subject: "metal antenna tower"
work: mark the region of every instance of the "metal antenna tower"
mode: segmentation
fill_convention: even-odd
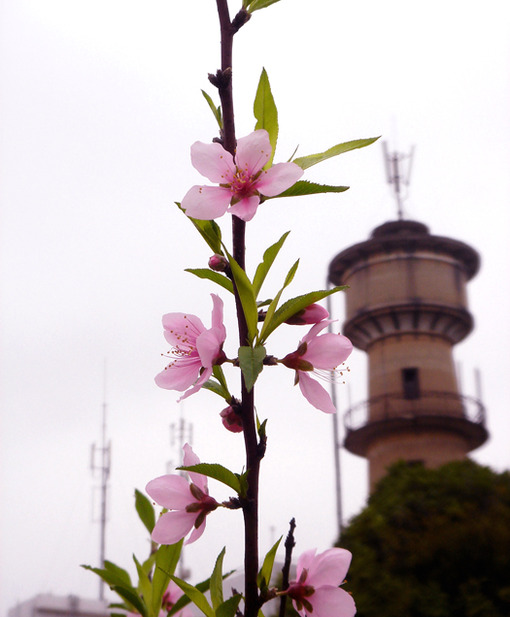
[[[106,510],[107,506],[107,498],[108,480],[110,472],[111,456],[111,441],[106,442],[106,414],[107,410],[106,397],[106,362],[105,364],[103,382],[102,426],[101,442],[98,447],[94,442],[91,447],[91,469],[92,473],[99,470],[101,479],[100,493],[101,497],[100,512],[100,567],[104,567],[105,555],[105,547],[107,514]],[[104,601],[104,581],[100,578],[99,587],[99,600]]]
[[[409,154],[405,154],[397,152],[388,152],[387,142],[382,142],[384,154],[387,182],[393,186],[393,190],[397,204],[398,217],[399,221],[403,219],[403,214],[402,201],[404,197],[402,195],[402,186],[409,187],[410,175],[414,151],[414,146],[412,146]]]

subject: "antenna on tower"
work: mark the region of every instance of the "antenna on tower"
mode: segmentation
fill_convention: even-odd
[[[412,146],[410,151],[407,155],[399,152],[389,152],[387,142],[383,141],[382,143],[384,155],[386,172],[387,178],[387,182],[393,186],[393,190],[397,204],[398,217],[399,221],[403,219],[403,214],[402,201],[404,197],[402,195],[402,186],[409,186],[411,170],[414,152],[414,146]]]
[[[98,448],[94,442],[91,448],[91,472],[100,471],[101,482],[100,491],[101,496],[100,515],[100,567],[104,568],[105,554],[105,548],[107,513],[107,500],[108,480],[110,471],[111,459],[111,441],[106,442],[106,414],[107,410],[106,397],[106,360],[104,364],[103,381],[102,427],[101,438],[101,442]],[[100,578],[99,587],[99,600],[104,601],[104,581]],[[97,457],[100,461],[95,461]]]

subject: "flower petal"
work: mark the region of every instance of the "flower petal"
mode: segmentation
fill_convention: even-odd
[[[147,485],[145,489],[149,496],[160,505],[171,510],[183,510],[188,505],[194,501],[187,481],[183,476],[173,474],[161,476],[150,481]]]
[[[198,528],[194,528],[190,536],[186,542],[185,543],[185,544],[189,544],[194,542],[199,539],[204,532],[205,531],[206,521],[205,517],[203,522]]]
[[[223,307],[224,305],[222,300],[219,296],[215,294],[211,294],[213,305],[211,324],[213,329],[222,330],[223,334],[223,342],[226,337],[226,332],[225,328],[223,324]]]
[[[193,347],[197,336],[206,329],[202,322],[197,316],[186,313],[168,313],[163,316],[162,320],[165,339],[172,345],[178,347]]]
[[[232,197],[230,189],[222,187],[200,186],[193,186],[184,197],[181,202],[181,206],[188,216],[201,220],[211,220],[224,215]]]
[[[256,183],[255,187],[260,193],[268,197],[273,197],[278,195],[294,185],[304,173],[300,167],[294,163],[290,162],[279,163],[262,172]]]
[[[330,370],[335,368],[347,359],[352,351],[353,346],[350,340],[346,337],[340,334],[326,333],[326,334],[316,337],[307,343],[307,349],[302,358],[312,364],[314,368]]]
[[[163,371],[156,375],[155,382],[159,387],[171,390],[184,391],[195,383],[201,367],[201,361],[197,355],[196,358],[181,358],[176,360]]]
[[[264,129],[260,129],[243,138],[238,139],[236,148],[235,161],[237,168],[243,171],[249,175],[254,175],[260,171],[270,158],[272,151],[268,132]]]
[[[232,155],[228,152],[218,143],[209,143],[195,142],[191,147],[191,158],[192,164],[202,175],[206,177],[212,182],[220,184],[230,184],[236,171]]]
[[[302,371],[298,371],[299,377],[299,386],[303,395],[308,401],[312,405],[316,408],[326,413],[335,413],[336,411],[330,396],[324,388],[316,381],[310,377],[308,373]]]
[[[342,584],[345,578],[351,562],[352,555],[349,551],[336,547],[327,550],[315,557],[309,567],[306,583],[316,587],[325,586],[332,586],[337,587]]]
[[[195,393],[199,391],[204,383],[211,377],[212,373],[212,367],[208,368],[205,368],[202,372],[199,378],[195,383],[192,388],[186,391],[178,400],[180,402]]]
[[[306,569],[308,571],[312,565],[313,561],[316,551],[316,549],[309,549],[300,555],[297,562],[296,567],[296,580],[299,581],[301,576],[302,571]]]
[[[193,526],[196,518],[196,513],[189,513],[185,511],[173,511],[162,514],[156,523],[151,535],[152,539],[159,544],[174,544],[186,536]]]
[[[312,605],[313,609],[313,617],[352,617],[356,614],[356,609],[354,601],[350,594],[343,590],[337,587],[323,587],[316,590],[308,599]]]
[[[183,447],[184,452],[183,461],[183,466],[191,466],[199,464],[201,462],[197,455],[195,454],[190,445],[186,443]],[[208,495],[207,477],[201,474],[194,472],[188,472],[192,482],[203,492]]]
[[[260,202],[260,199],[258,195],[252,195],[254,196],[244,198],[234,205],[230,207],[229,212],[242,220],[246,222],[250,221],[254,216]]]

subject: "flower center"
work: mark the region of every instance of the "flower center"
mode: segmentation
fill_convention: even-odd
[[[257,193],[254,185],[259,174],[253,176],[249,174],[247,170],[236,168],[236,172],[230,185],[230,188],[234,196],[240,199],[254,195]]]

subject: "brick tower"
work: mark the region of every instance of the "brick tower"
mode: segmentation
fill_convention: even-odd
[[[401,459],[411,463],[419,461],[430,467],[465,458],[468,452],[483,444],[488,436],[485,426],[485,410],[480,401],[463,395],[459,392],[453,359],[453,346],[467,336],[473,328],[473,319],[467,307],[466,284],[479,270],[479,255],[471,247],[457,240],[432,235],[424,224],[408,220],[399,220],[376,227],[369,240],[350,246],[335,257],[329,265],[329,279],[334,285],[345,284],[350,287],[346,294],[346,319],[343,330],[357,348],[367,352],[369,364],[369,399],[345,413],[346,436],[344,445],[349,452],[368,458],[370,488],[385,474],[387,466]]]

